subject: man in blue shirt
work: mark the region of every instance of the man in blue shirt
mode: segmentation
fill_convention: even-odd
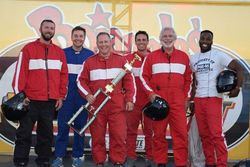
[[[94,53],[90,50],[83,47],[86,35],[86,30],[78,25],[77,27],[73,28],[71,35],[71,39],[73,43],[72,46],[64,49],[66,56],[69,73],[68,93],[66,98],[61,109],[58,113],[58,133],[56,138],[55,147],[55,155],[56,159],[53,161],[52,166],[55,167],[63,167],[63,163],[62,159],[66,154],[66,149],[68,144],[69,138],[69,126],[66,124],[73,115],[80,107],[80,106],[85,104],[86,100],[81,97],[78,90],[76,83],[77,76],[81,68],[83,63],[88,57],[93,55]],[[72,148],[72,156],[73,158],[72,167],[82,166],[82,161],[81,157],[83,156],[84,150],[84,137],[82,137],[75,132],[74,133],[74,140]],[[86,124],[88,116],[86,112],[82,112],[76,119],[74,122],[75,129],[80,129]]]

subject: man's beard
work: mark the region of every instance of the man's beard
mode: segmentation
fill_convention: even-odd
[[[162,41],[161,40],[161,45],[166,48],[172,48],[174,45],[174,41],[169,44],[167,44]]]
[[[202,54],[203,53],[210,51],[212,47],[212,45],[208,45],[207,47],[203,47],[202,44],[199,44]]]
[[[49,41],[53,38],[54,34],[51,35],[51,33],[49,37],[47,36],[43,33],[41,33],[41,35],[45,41]]]

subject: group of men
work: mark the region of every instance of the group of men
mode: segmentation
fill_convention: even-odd
[[[146,31],[138,31],[135,36],[136,52],[126,56],[122,56],[113,52],[110,34],[101,31],[96,38],[96,44],[99,52],[95,54],[83,46],[86,35],[86,30],[79,26],[75,27],[72,31],[71,38],[73,45],[63,50],[54,44],[51,40],[55,33],[55,23],[51,20],[43,20],[40,26],[41,37],[35,41],[28,44],[21,50],[17,63],[13,83],[15,94],[23,90],[27,97],[24,101],[24,105],[29,105],[29,111],[25,117],[20,120],[20,125],[17,130],[14,153],[14,164],[18,167],[24,167],[28,165],[32,131],[33,127],[37,122],[37,138],[35,151],[38,156],[36,162],[38,167],[50,167],[51,148],[53,143],[53,115],[55,110],[59,110],[58,115],[58,132],[55,142],[55,158],[52,162],[53,167],[62,167],[69,139],[69,128],[67,123],[80,106],[87,102],[96,108],[104,98],[93,94],[100,88],[104,89],[123,70],[126,63],[132,61],[137,54],[143,61],[134,61],[132,72],[127,72],[115,86],[113,92],[108,96],[112,97],[103,107],[90,127],[90,131],[92,139],[92,155],[94,163],[99,167],[103,167],[106,160],[106,155],[105,137],[107,128],[109,135],[109,157],[114,167],[136,167],[136,142],[138,126],[141,122],[145,137],[146,167],[151,167],[155,165],[159,167],[164,167],[168,160],[168,144],[166,140],[166,129],[169,124],[173,143],[174,162],[176,166],[183,167],[188,165],[188,140],[186,112],[191,100],[195,102],[195,112],[202,144],[204,150],[206,167],[226,167],[227,159],[227,150],[222,131],[222,100],[221,95],[217,93],[215,88],[216,76],[226,67],[236,71],[238,78],[237,87],[230,92],[230,97],[235,97],[239,93],[243,78],[242,69],[236,61],[216,50],[212,49],[213,33],[207,30],[201,32],[199,43],[202,51],[189,58],[187,54],[173,47],[177,37],[173,28],[167,27],[162,29],[159,39],[162,47],[152,52],[148,50],[149,37]],[[168,117],[160,121],[153,121],[142,113],[143,106],[150,101],[154,101],[157,96],[163,98],[169,103],[170,109]],[[72,149],[72,167],[82,166],[82,158],[84,151],[84,138],[75,133]],[[80,129],[86,124],[88,117],[87,112],[82,112],[74,122],[75,128]],[[192,85],[196,93],[191,94]]]

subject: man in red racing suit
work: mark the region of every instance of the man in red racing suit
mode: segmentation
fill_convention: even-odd
[[[127,73],[122,79],[114,88],[113,92],[111,94],[111,99],[108,101],[97,115],[96,119],[94,121],[90,126],[90,131],[92,139],[92,151],[94,163],[98,166],[103,166],[106,159],[105,137],[106,133],[107,125],[108,123],[109,141],[109,152],[110,158],[115,167],[122,167],[126,157],[126,128],[127,130],[126,121],[125,110],[132,111],[135,100],[135,89],[134,78],[132,73]],[[101,103],[104,95],[101,92],[96,98],[92,95],[101,87],[104,91],[106,85],[111,83],[111,82],[119,73],[124,67],[127,62],[125,58],[117,54],[111,52],[111,41],[110,36],[107,32],[102,32],[97,35],[97,46],[100,52],[86,60],[80,73],[77,80],[78,87],[82,96],[94,107],[97,108],[97,105]],[[123,90],[125,90],[125,97],[123,91]]]
[[[130,61],[134,58],[136,53],[141,59],[141,61],[136,61],[133,66],[132,70],[135,77],[136,85],[137,89],[136,98],[136,102],[134,106],[134,110],[131,112],[127,112],[126,117],[127,115],[127,156],[126,167],[132,167],[136,166],[135,163],[137,157],[136,152],[136,141],[137,137],[138,127],[141,122],[142,125],[143,133],[145,136],[145,143],[146,163],[145,167],[150,167],[153,165],[152,156],[152,134],[153,136],[152,127],[152,120],[149,118],[144,116],[143,112],[142,114],[142,109],[146,104],[149,100],[147,96],[143,90],[142,84],[139,77],[141,66],[144,59],[150,52],[147,48],[149,42],[149,38],[147,32],[145,31],[138,31],[135,36],[135,42],[137,49],[137,51],[127,56],[128,61]]]
[[[15,92],[16,93],[23,91],[27,96],[24,101],[24,105],[29,105],[29,111],[20,121],[20,125],[17,130],[13,160],[15,165],[19,167],[24,167],[28,165],[30,149],[32,142],[32,129],[37,122],[36,134],[37,132],[37,140],[35,148],[35,151],[38,156],[36,159],[37,166],[50,167],[50,157],[52,153],[51,147],[53,142],[53,121],[54,111],[60,109],[67,92],[68,71],[65,54],[60,47],[52,43],[52,38],[55,33],[55,23],[51,20],[43,20],[40,25],[40,31],[41,35],[39,39],[24,46],[19,55],[13,80],[12,85]]]
[[[162,48],[152,52],[146,58],[143,63],[140,78],[143,84],[145,90],[152,103],[156,96],[159,96],[163,98],[169,103],[170,109],[169,115],[164,119],[160,121],[153,121],[153,158],[158,167],[163,167],[167,163],[168,157],[168,150],[167,152],[168,145],[166,139],[166,133],[167,125],[170,124],[170,132],[173,140],[173,147],[175,166],[186,166],[188,157],[187,124],[185,108],[185,103],[188,99],[188,94],[191,89],[190,87],[191,83],[191,70],[189,64],[189,59],[187,55],[183,52],[174,48],[174,43],[177,37],[173,28],[167,27],[161,30],[160,39],[162,46]]]

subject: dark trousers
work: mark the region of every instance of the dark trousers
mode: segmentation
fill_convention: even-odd
[[[52,153],[51,146],[52,148],[53,138],[53,117],[55,109],[55,105],[56,101],[55,100],[43,101],[37,101],[31,100],[29,107],[29,111],[25,117],[21,120],[20,121],[20,125],[17,130],[16,135],[15,147],[14,152],[14,164],[17,165],[20,163],[24,163],[27,165],[29,160],[29,156],[30,148],[32,144],[32,131],[35,124],[37,121],[36,133],[37,133],[36,137],[37,137],[35,148],[35,151],[38,156],[36,160],[37,165],[47,162],[49,162],[49,159]]]

